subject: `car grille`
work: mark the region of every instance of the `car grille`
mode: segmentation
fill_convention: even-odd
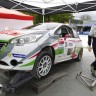
[[[7,45],[8,44],[4,42],[0,42],[0,49],[1,51],[2,47]]]

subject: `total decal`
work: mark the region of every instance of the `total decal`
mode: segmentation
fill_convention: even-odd
[[[13,53],[13,55],[12,53],[13,57],[18,58],[25,58],[27,56],[23,54],[17,54]]]
[[[71,55],[74,51],[74,47],[75,47],[74,43],[69,41],[66,41],[65,44],[65,49],[67,53],[67,55]]]
[[[72,42],[67,41],[66,43],[65,41],[65,47],[69,48],[73,48],[74,47],[74,43]]]

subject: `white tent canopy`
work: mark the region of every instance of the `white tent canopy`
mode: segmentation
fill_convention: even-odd
[[[29,5],[39,7],[43,9],[56,6],[65,5],[72,4],[76,4],[88,1],[93,1],[91,0],[14,0],[15,1]],[[11,1],[13,0],[11,0],[9,0]]]
[[[24,10],[31,12],[43,15],[50,14],[61,13],[59,12],[63,13],[66,12],[64,13],[69,12],[74,13],[84,11],[88,10],[87,11],[89,10],[87,9],[91,10],[89,9],[93,10],[92,8],[96,7],[96,0],[0,0],[0,6],[3,7],[17,10],[26,11]]]

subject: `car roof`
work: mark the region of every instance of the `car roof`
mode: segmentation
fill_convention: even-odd
[[[64,23],[52,22],[45,22],[41,24],[49,24],[58,25],[62,25]]]

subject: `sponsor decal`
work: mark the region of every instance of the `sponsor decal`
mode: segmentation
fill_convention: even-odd
[[[73,50],[72,48],[69,48],[67,54],[67,55],[71,55]]]
[[[76,40],[70,40],[68,41],[76,42]]]
[[[65,42],[65,47],[72,47],[73,45],[73,43],[67,42]]]
[[[67,42],[65,42],[65,47],[67,47]]]
[[[17,54],[13,53],[13,55],[12,53],[13,57],[19,58],[23,58],[27,57],[23,54]]]
[[[64,52],[64,40],[61,38],[59,39],[58,40],[59,45],[57,51],[55,51],[56,55],[63,54]]]
[[[13,54],[9,53],[7,55],[8,57],[12,57],[10,56]]]
[[[60,49],[59,48],[55,50],[55,55],[63,54],[64,52],[64,48]]]
[[[15,36],[21,35],[19,34],[21,33],[10,30],[3,30],[5,31],[1,31],[0,34],[3,34]]]
[[[77,42],[81,42],[81,40],[70,40],[68,41]]]
[[[68,46],[73,46],[73,43],[68,43]]]

